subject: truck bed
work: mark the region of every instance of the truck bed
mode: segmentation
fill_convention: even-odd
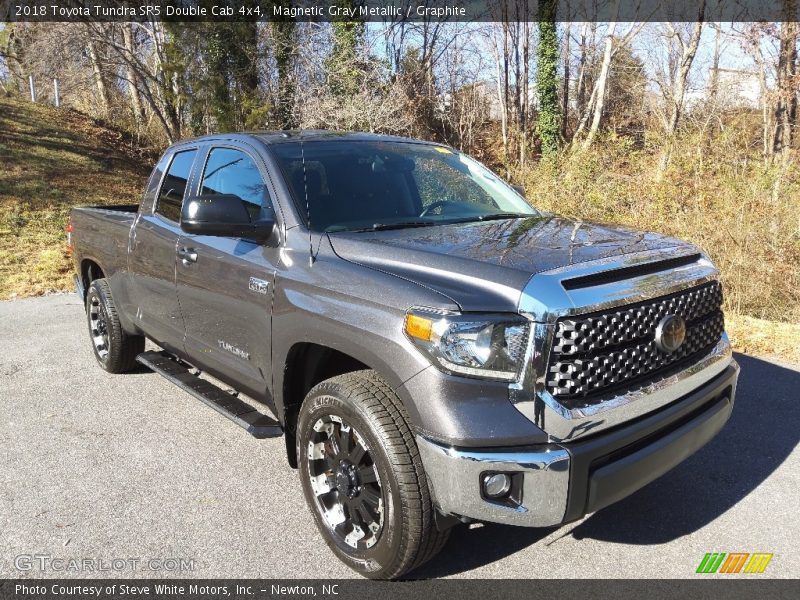
[[[71,213],[70,221],[73,228],[73,252],[78,268],[83,261],[89,260],[98,265],[106,277],[127,270],[127,250],[130,230],[138,212],[138,205],[106,205],[74,208]]]
[[[125,205],[102,205],[79,207],[73,210],[88,211],[100,211],[121,212],[137,213],[139,208],[139,204],[129,204]]]

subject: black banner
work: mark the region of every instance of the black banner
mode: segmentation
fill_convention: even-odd
[[[61,2],[50,0],[0,0],[0,21],[37,22],[137,21],[159,20],[172,21],[257,21],[290,20],[302,22],[351,21],[379,22],[406,21],[440,21],[463,22],[496,21],[537,21],[540,2],[550,1],[557,4],[556,19],[560,21],[610,21],[629,22],[656,21],[689,22],[698,20],[702,6],[702,20],[720,22],[793,21],[800,19],[800,2],[792,0],[376,0],[176,0],[169,1],[103,0],[76,0]]]
[[[80,599],[201,600],[209,599],[262,600],[281,598],[318,598],[323,600],[342,599],[420,600],[430,598],[469,600],[499,598],[511,600],[558,599],[572,600],[581,599],[601,600],[712,599],[739,600],[749,598],[795,600],[800,592],[799,580],[764,580],[752,575],[749,579],[724,577],[678,580],[443,580],[380,582],[363,579],[343,580],[184,580],[80,580],[0,580],[0,600],[76,600]],[[541,574],[547,565],[539,565],[536,569]]]

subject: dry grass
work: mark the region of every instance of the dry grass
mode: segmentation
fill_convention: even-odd
[[[91,119],[69,110],[0,98],[0,299],[43,294],[71,288],[70,264],[65,245],[65,231],[70,209],[77,205],[138,203],[151,163],[150,157],[137,156],[130,141],[121,134],[103,127]]]
[[[726,317],[726,329],[733,345],[737,351],[748,354],[772,357],[786,363],[800,365],[800,323],[791,323],[765,320],[741,315],[731,314]]]

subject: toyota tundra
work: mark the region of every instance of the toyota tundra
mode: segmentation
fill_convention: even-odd
[[[306,501],[322,537],[342,562],[369,578],[398,578],[441,550],[453,525],[475,521],[546,528],[577,520],[631,494],[686,459],[719,433],[731,414],[739,369],[724,331],[722,290],[717,269],[697,247],[663,235],[563,218],[534,208],[520,191],[463,153],[441,144],[378,135],[306,131],[215,135],[179,142],[168,149],[154,168],[140,205],[74,208],[68,227],[77,291],[85,305],[90,340],[98,366],[113,374],[147,367],[259,438],[284,437],[289,465],[297,469]]]

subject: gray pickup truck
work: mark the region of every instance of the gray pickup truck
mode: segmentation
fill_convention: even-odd
[[[208,136],[169,147],[151,174],[141,205],[75,208],[69,227],[78,292],[84,301],[94,356],[105,371],[123,373],[142,363],[260,438],[284,436],[289,463],[299,471],[306,500],[322,537],[338,557],[357,572],[372,578],[397,578],[426,561],[442,547],[455,523],[477,521],[546,528],[575,520],[623,498],[677,465],[716,435],[731,415],[739,369],[725,333],[718,271],[697,247],[662,235],[565,219],[533,209],[518,191],[471,158],[444,145],[392,137],[321,132],[278,132]],[[145,351],[146,337],[162,350]]]

